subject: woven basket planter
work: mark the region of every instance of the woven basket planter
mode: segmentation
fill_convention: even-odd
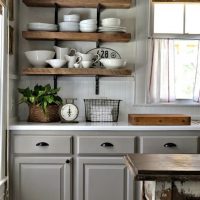
[[[46,113],[44,113],[41,107],[37,105],[30,105],[29,108],[29,114],[28,121],[31,122],[41,122],[45,123],[50,122],[56,122],[60,121],[59,110],[59,106],[57,105],[49,105],[47,108],[47,109]]]

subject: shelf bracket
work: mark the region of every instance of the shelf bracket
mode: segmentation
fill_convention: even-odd
[[[101,10],[101,6],[102,8],[101,4],[98,3],[97,8],[97,27],[101,26],[100,25],[100,20]]]
[[[55,74],[53,78],[54,80],[54,89],[57,89],[57,85],[59,84],[57,84],[58,78],[57,74],[56,76]]]
[[[96,42],[96,48],[100,48],[100,42],[102,41],[98,40]]]
[[[95,94],[98,95],[99,95],[99,76],[97,74],[95,77],[95,84],[96,82],[95,89]]]
[[[55,24],[59,25],[58,24],[58,16],[59,6],[56,2],[55,5],[55,19],[54,17],[55,22],[54,20]]]

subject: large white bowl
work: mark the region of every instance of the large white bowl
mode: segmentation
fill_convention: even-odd
[[[93,26],[91,27],[80,27],[80,31],[83,32],[96,32],[97,28],[98,27]]]
[[[80,15],[74,14],[70,15],[64,15],[64,17],[63,17],[65,22],[79,22],[80,20]]]
[[[104,18],[106,19],[102,19],[102,26],[120,26],[121,24],[121,20],[118,18]]]
[[[46,60],[46,64],[47,63],[53,67],[54,68],[60,68],[66,64],[68,62],[66,60],[60,59],[49,59],[51,60]]]
[[[102,63],[105,68],[112,69],[123,67],[126,65],[126,61],[125,61],[122,59],[100,59],[99,61]]]
[[[26,57],[32,66],[33,65],[35,67],[41,68],[39,67],[45,67],[47,65],[46,60],[52,59],[55,55],[55,52],[54,51],[40,50],[36,50],[32,51],[29,51],[25,52]]]

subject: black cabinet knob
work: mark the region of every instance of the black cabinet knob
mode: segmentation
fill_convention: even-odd
[[[164,147],[167,148],[172,148],[177,147],[177,145],[173,143],[168,143],[164,144]]]
[[[106,147],[113,147],[115,146],[111,143],[107,142],[103,143],[99,146]]]
[[[49,146],[49,144],[45,142],[40,142],[35,145],[41,147]]]
[[[68,158],[66,161],[67,165],[68,164],[71,162]]]

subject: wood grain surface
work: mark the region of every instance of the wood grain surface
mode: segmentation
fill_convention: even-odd
[[[52,68],[25,68],[22,72],[23,75],[57,75],[70,76],[74,75],[75,76],[97,76],[95,75],[104,76],[131,76],[133,71],[129,68],[127,68],[123,67],[125,68],[113,69],[95,68],[86,68],[88,69],[82,68],[56,68],[58,69]]]
[[[103,7],[108,8],[130,8],[131,6],[131,0],[23,0],[23,1],[27,6],[42,7],[51,7],[55,6],[55,3],[59,5],[61,7],[89,7],[94,8],[98,6],[98,4],[101,4]]]
[[[134,125],[171,125],[169,126],[176,125],[190,125],[191,123],[191,117],[187,115],[177,114],[129,114],[128,116],[129,124]]]
[[[55,32],[37,31],[23,31],[22,34],[23,38],[27,39],[28,40],[54,40],[73,41],[93,41],[112,42],[127,42],[131,40],[131,34],[129,33],[90,33],[72,32]]]
[[[125,161],[127,165],[131,171],[135,176],[136,181],[137,180],[163,180],[161,181],[177,180],[181,181],[192,180],[200,181],[200,155],[196,154],[131,154],[126,156],[125,157]]]

